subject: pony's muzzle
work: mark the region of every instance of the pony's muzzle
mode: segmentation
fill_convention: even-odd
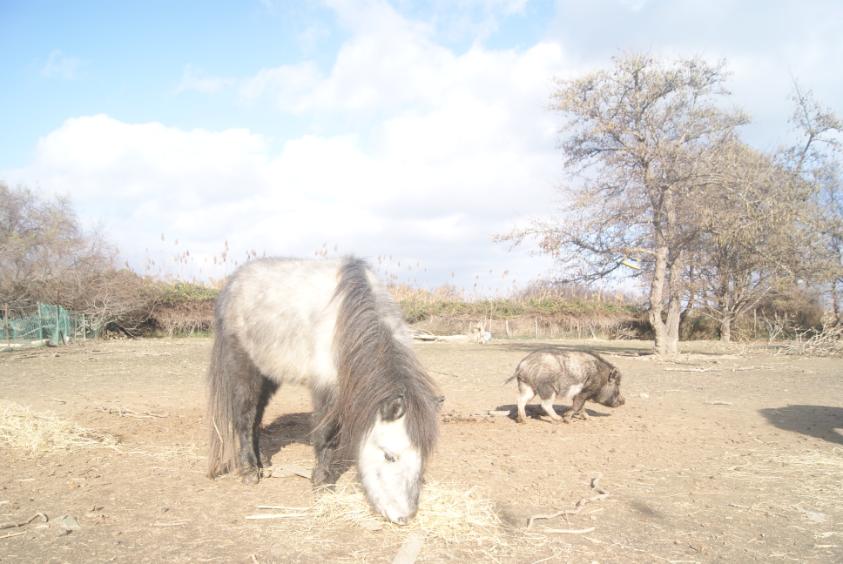
[[[414,518],[417,512],[417,509],[414,509],[411,513],[407,515],[391,516],[387,514],[384,515],[389,521],[398,525],[404,526],[411,520]]]

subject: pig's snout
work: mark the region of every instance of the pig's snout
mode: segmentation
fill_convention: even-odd
[[[621,406],[625,404],[625,398],[619,394],[613,403],[614,404],[610,407],[617,407]]]

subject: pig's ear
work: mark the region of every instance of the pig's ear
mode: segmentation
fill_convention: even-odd
[[[620,375],[619,371],[615,368],[611,368],[608,379],[611,382],[616,381],[620,379]]]

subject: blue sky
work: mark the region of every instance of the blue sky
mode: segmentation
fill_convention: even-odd
[[[565,181],[558,149],[560,117],[547,109],[555,78],[569,78],[609,64],[612,55],[639,49],[664,57],[700,55],[712,61],[727,59],[733,103],[753,115],[744,138],[765,150],[791,141],[788,96],[794,79],[842,115],[843,5],[837,2],[685,1],[624,0],[537,2],[519,0],[282,2],[273,0],[230,2],[53,2],[0,0],[0,70],[7,86],[0,90],[0,181],[31,187],[42,195],[68,194],[85,225],[101,227],[136,270],[202,277],[224,275],[251,250],[272,255],[361,254],[409,281],[429,286],[447,283],[484,292],[524,283],[546,272],[551,262],[491,243],[491,236],[562,205],[556,188]],[[227,243],[230,249],[224,264],[219,259]]]

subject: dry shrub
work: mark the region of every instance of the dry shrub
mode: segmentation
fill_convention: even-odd
[[[824,356],[843,356],[843,326],[837,324],[830,315],[824,319],[821,330],[809,330],[797,332],[795,339],[784,346],[780,351],[782,354],[826,357]]]
[[[25,451],[31,455],[41,455],[87,448],[102,447],[115,448],[118,442],[117,438],[111,435],[88,429],[62,419],[49,412],[39,413],[33,411],[28,407],[10,401],[0,400],[0,443],[16,449]]]
[[[167,336],[180,335],[191,335],[197,332],[208,332],[212,330],[214,322],[214,300],[204,300],[206,301],[187,302],[175,304],[162,304],[156,307],[151,316],[151,320],[156,328],[166,332]]]

